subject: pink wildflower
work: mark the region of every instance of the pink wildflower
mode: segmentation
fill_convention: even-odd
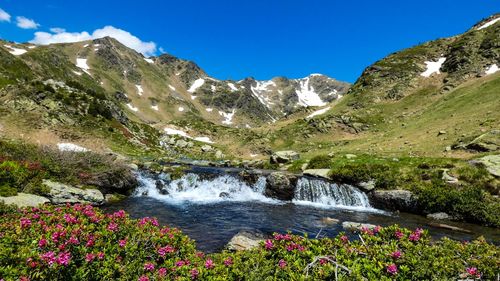
[[[233,262],[232,258],[228,258],[224,260],[224,265],[229,266],[230,266],[234,263]]]
[[[107,229],[113,232],[117,231],[118,229],[118,224],[117,224],[113,222],[112,222],[108,225]]]
[[[91,253],[87,253],[89,254],[86,254],[85,259],[86,262],[92,262],[95,258],[97,256]]]
[[[68,265],[71,259],[71,254],[68,252],[64,252],[59,254],[56,259],[56,262],[61,265]]]
[[[398,249],[396,252],[395,250],[392,254],[391,252],[391,256],[393,259],[397,259],[401,258],[402,255],[400,251]]]
[[[349,239],[346,235],[342,235],[340,238],[341,241],[345,243],[346,243],[350,240]]]
[[[402,238],[404,235],[400,230],[396,230],[395,232],[395,236],[398,240]]]
[[[480,278],[481,276],[481,275],[477,269],[476,267],[471,267],[466,269],[467,273],[471,276],[476,276],[474,277]]]
[[[398,270],[396,265],[395,264],[391,264],[387,266],[386,269],[389,274],[393,275],[397,274]]]
[[[38,245],[41,249],[42,248],[44,247],[48,244],[47,240],[42,238],[42,239],[39,240]]]
[[[97,256],[99,260],[103,260],[105,256],[106,255],[102,252],[99,252],[97,255]]]
[[[161,277],[165,276],[167,273],[167,269],[165,268],[160,268],[158,271],[158,275]]]
[[[278,264],[281,269],[285,268],[287,264],[285,260],[281,259],[280,259],[278,263]]]
[[[124,240],[119,240],[119,247],[123,248],[124,247],[125,247],[127,243],[127,239],[122,239]]]
[[[167,254],[169,253],[173,253],[175,251],[174,248],[168,245],[167,246],[159,248],[158,250],[158,254],[163,257]]]
[[[31,220],[27,218],[21,218],[20,221],[21,228],[26,228],[31,226]]]
[[[149,280],[148,276],[144,275],[143,275],[139,277],[138,281],[149,281]]]
[[[197,279],[197,278],[199,275],[199,271],[195,268],[194,268],[190,271],[191,275],[192,280],[193,279]]]
[[[181,267],[185,265],[185,262],[181,260],[179,261],[178,261],[175,263],[176,267]]]
[[[144,266],[144,270],[147,271],[154,271],[155,267],[156,266],[152,263],[145,263]]]
[[[268,238],[265,242],[265,249],[269,250],[273,248],[274,246],[273,242],[269,239]]]
[[[205,268],[210,269],[212,269],[214,267],[214,263],[213,260],[209,259],[207,259],[205,263]]]

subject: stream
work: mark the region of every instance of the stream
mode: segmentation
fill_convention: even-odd
[[[267,234],[290,231],[296,234],[307,234],[311,237],[332,237],[343,231],[341,223],[347,221],[366,223],[384,226],[395,224],[413,229],[419,227],[426,228],[435,239],[445,236],[459,240],[471,240],[482,235],[490,242],[496,243],[500,242],[500,230],[472,224],[445,221],[446,224],[466,229],[471,233],[447,230],[429,225],[433,221],[422,216],[404,213],[396,213],[379,210],[371,207],[366,194],[355,187],[350,185],[332,183],[321,179],[300,176],[295,191],[295,196],[290,203],[266,197],[264,193],[267,179],[262,174],[254,184],[249,184],[238,175],[239,169],[198,167],[194,166],[179,179],[171,180],[168,174],[153,174],[141,171],[137,174],[139,185],[134,195],[120,202],[104,206],[105,212],[112,212],[122,209],[128,212],[132,218],[156,217],[161,224],[180,228],[186,234],[197,242],[198,249],[207,252],[220,251],[235,234],[242,230],[259,231]],[[325,224],[325,218],[333,218],[341,221],[337,224]]]

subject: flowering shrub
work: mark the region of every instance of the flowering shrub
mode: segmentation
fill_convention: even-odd
[[[153,217],[132,221],[124,211],[104,215],[100,210],[87,205],[45,206],[41,209],[36,208],[8,211],[0,217],[0,280],[200,280],[374,280],[404,280],[495,279],[499,272],[497,268],[500,263],[498,247],[481,240],[465,243],[445,239],[432,243],[426,231],[419,229],[413,231],[395,226],[363,230],[358,239],[350,240],[343,233],[335,238],[313,239],[290,234],[275,234],[256,249],[238,252],[224,252],[207,255],[196,250],[194,242],[175,228],[161,227]]]

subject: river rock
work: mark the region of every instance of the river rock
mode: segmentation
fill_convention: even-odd
[[[234,236],[233,236],[229,242],[226,247],[228,250],[235,251],[240,251],[247,250],[258,247],[260,243],[266,239],[266,236],[261,233],[245,231],[241,231]]]
[[[404,212],[418,213],[419,211],[417,198],[411,191],[405,190],[376,190],[369,193],[370,202],[374,207],[382,209],[391,210],[406,211]]]
[[[331,177],[329,175],[330,169],[308,169],[303,172],[304,175],[314,176],[312,177],[318,177],[326,179],[331,179]]]
[[[377,226],[376,225],[364,223],[361,223],[355,222],[346,221],[342,223],[342,227],[346,230],[355,231],[360,231],[363,229],[373,229]]]
[[[484,166],[489,173],[497,177],[500,177],[500,155],[488,155],[481,158],[471,161],[472,164],[479,164]]]
[[[370,180],[366,182],[359,182],[357,185],[360,189],[366,192],[368,192],[374,189],[375,189],[375,182],[374,180]]]
[[[284,164],[300,159],[300,155],[297,152],[289,150],[290,151],[280,151],[274,152],[271,156],[270,161],[271,163],[280,164]]]
[[[180,148],[184,148],[188,146],[188,142],[184,141],[186,140],[179,139],[175,144],[176,147]]]
[[[322,224],[327,225],[331,225],[338,224],[340,221],[337,219],[329,217],[322,217],[324,218],[320,218],[322,219],[320,220]]]
[[[223,151],[217,150],[215,154],[216,159],[222,159],[226,156],[221,152]]]
[[[472,231],[462,228],[445,224],[439,223],[435,223],[431,222],[427,224],[434,227],[435,227],[449,230],[462,232],[467,233],[472,233]]]
[[[447,213],[441,212],[436,213],[428,214],[427,217],[428,218],[436,220],[447,220],[451,218]]]
[[[117,169],[100,173],[94,174],[88,179],[83,182],[87,185],[92,185],[97,187],[107,193],[112,193],[116,192],[121,193],[130,193],[138,184],[137,178],[134,174],[131,169],[123,168],[125,169]]]
[[[24,193],[19,193],[15,196],[5,197],[0,197],[0,202],[2,202],[7,205],[9,205],[13,204],[20,208],[23,207],[37,207],[46,203],[50,203],[50,200],[44,197],[36,195]]]
[[[240,171],[238,175],[242,178],[242,180],[249,184],[250,185],[254,185],[258,180],[261,175],[262,174],[254,170],[245,169],[245,170]]]
[[[281,200],[287,201],[291,201],[294,197],[296,184],[299,179],[295,176],[290,174],[278,172],[272,172],[267,178],[266,186],[265,191],[265,196]]]
[[[95,189],[82,189],[73,187],[68,185],[50,181],[51,180],[43,180],[43,184],[50,188],[48,196],[51,202],[55,204],[74,203],[86,203],[94,205],[100,205],[104,203],[104,196],[99,190]]]

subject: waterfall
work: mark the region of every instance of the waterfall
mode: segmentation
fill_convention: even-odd
[[[299,178],[295,191],[295,196],[293,201],[297,203],[312,203],[315,205],[319,205],[335,207],[347,207],[370,208],[369,201],[365,193],[350,185],[331,183],[323,180],[304,178]]]
[[[259,177],[256,183],[251,185],[239,179],[235,176],[226,174],[214,176],[208,179],[204,179],[198,174],[192,173],[188,173],[176,180],[169,180],[169,175],[161,174],[156,179],[147,174],[139,173],[138,178],[140,186],[136,191],[135,196],[141,196],[147,193],[147,196],[160,200],[172,203],[181,203],[185,202],[198,203],[212,203],[224,201],[258,201],[272,203],[278,201],[263,196],[266,182],[266,177]]]
[[[283,202],[265,196],[266,176],[260,176],[255,184],[250,184],[233,174],[208,174],[188,173],[177,179],[171,180],[170,175],[162,173],[158,175],[152,175],[148,173],[139,172],[137,176],[139,183],[139,188],[135,191],[135,196],[146,196],[174,204],[191,203],[202,204],[226,201],[242,202],[247,201],[256,201],[275,204]],[[309,205],[327,208],[340,208],[371,209],[366,194],[354,187],[349,185],[331,183],[320,179],[311,179],[302,177],[298,180],[295,192],[295,196],[292,202],[296,204]]]

